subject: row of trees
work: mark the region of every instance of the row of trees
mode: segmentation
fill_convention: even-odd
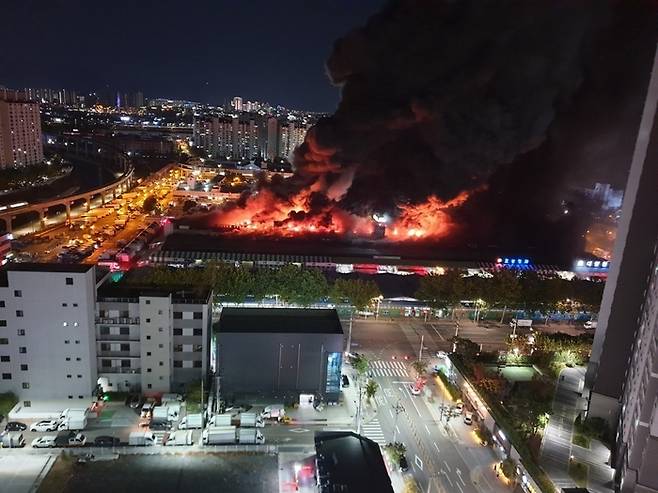
[[[307,306],[321,300],[330,299],[336,302],[347,302],[360,311],[370,305],[372,299],[381,295],[379,289],[373,281],[356,279],[338,279],[330,284],[320,270],[308,269],[292,264],[273,269],[256,269],[225,263],[209,263],[205,267],[189,269],[174,269],[163,267],[135,270],[127,278],[126,283],[138,285],[181,286],[197,286],[202,289],[212,288],[218,301],[235,302],[243,302],[250,297],[259,300],[269,296],[276,296],[284,302],[303,306]]]
[[[502,269],[493,272],[490,277],[472,276],[464,277],[459,270],[448,270],[442,275],[431,275],[421,278],[417,298],[428,301],[435,308],[454,308],[463,300],[480,300],[482,307],[495,308],[518,308],[545,313],[557,310],[568,311],[588,310],[593,311],[598,310],[603,292],[604,283],[575,279],[571,281],[555,277],[551,278],[540,277],[535,271],[524,271],[520,273],[507,269]]]
[[[66,165],[59,156],[55,156],[50,160],[51,164],[41,163],[33,165],[16,167],[8,167],[0,170],[0,189],[12,189],[37,184],[45,179],[55,177],[64,173],[66,168]]]

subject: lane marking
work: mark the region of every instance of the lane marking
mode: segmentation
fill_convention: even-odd
[[[393,411],[390,409],[388,409],[390,415],[393,420],[394,418]]]
[[[434,446],[438,454],[439,453],[440,455],[440,451],[436,443],[437,442],[433,442],[433,446]]]
[[[460,492],[463,493],[464,493],[464,492],[460,485],[459,484],[458,482],[456,485]]]
[[[397,425],[395,427],[397,434],[398,435],[402,434],[401,433]]]
[[[462,474],[459,468],[456,468],[456,471],[458,478],[462,483],[465,487],[465,482],[462,477]]]
[[[450,471],[451,473],[451,469],[450,467],[446,461],[445,459],[444,461],[443,461],[445,465],[449,472]]]
[[[415,401],[408,388],[405,388],[406,393],[408,396],[418,414],[419,417],[423,417],[422,416],[417,405],[416,405]]]
[[[415,455],[415,462],[417,466],[418,466],[421,471],[423,470],[423,463],[419,456],[417,455]]]
[[[453,487],[453,483],[452,481],[444,469],[441,469],[441,472],[446,478],[450,484],[451,487]]]
[[[431,437],[431,433],[426,423],[424,426],[429,436],[430,435]]]

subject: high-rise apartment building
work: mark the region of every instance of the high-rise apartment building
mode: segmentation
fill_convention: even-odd
[[[655,58],[627,184],[611,269],[604,292],[601,309],[585,383],[585,395],[588,399],[588,417],[604,417],[616,432],[616,441],[611,461],[616,470],[615,480],[618,492],[658,492],[658,353],[658,214],[658,123],[656,119],[656,107],[658,100],[658,51]]]
[[[20,97],[16,94],[7,93],[7,97],[0,99],[0,167],[23,166],[41,163],[43,159],[43,152],[39,104],[34,102],[25,100],[24,96]]]
[[[231,103],[231,107],[236,111],[242,111],[243,109],[242,98],[240,97],[234,97]]]
[[[99,382],[105,391],[140,391],[145,393],[158,392],[183,391],[188,383],[201,380],[208,370],[211,324],[211,292],[207,290],[197,292],[163,289],[115,287],[112,282],[100,287],[98,294],[96,328],[96,345]]]
[[[0,392],[14,392],[26,407],[35,399],[64,399],[77,400],[90,398],[97,381],[94,319],[96,284],[96,268],[91,265],[39,264],[18,263],[7,265],[0,270]]]

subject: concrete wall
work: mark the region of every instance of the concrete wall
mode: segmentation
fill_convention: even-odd
[[[220,331],[217,338],[217,366],[221,381],[221,392],[225,397],[243,393],[260,393],[272,395],[286,395],[293,396],[300,393],[321,393],[325,398],[326,382],[327,355],[331,352],[342,352],[343,334],[292,334],[270,333],[224,333]]]
[[[95,273],[93,268],[85,273],[75,272],[52,272],[8,271],[8,287],[0,287],[0,298],[5,304],[0,310],[0,320],[6,321],[6,326],[0,328],[0,337],[7,340],[9,344],[0,344],[0,356],[9,357],[10,361],[0,362],[0,386],[0,392],[12,391],[22,400],[64,398],[73,400],[88,399],[96,383],[97,374],[94,315],[95,297]],[[67,279],[71,279],[73,284],[67,284]]]

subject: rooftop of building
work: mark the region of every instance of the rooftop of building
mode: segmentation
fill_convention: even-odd
[[[317,471],[321,492],[328,492],[340,491],[345,493],[371,491],[382,493],[393,492],[391,482],[378,444],[353,432],[339,431],[315,432],[315,445],[317,461]]]
[[[189,286],[160,286],[137,284],[130,284],[120,281],[114,281],[111,277],[104,283],[98,289],[97,297],[98,301],[115,301],[138,302],[140,297],[168,297],[171,295],[173,303],[188,304],[205,304],[210,303],[212,290],[204,286],[196,286],[192,288]]]
[[[223,308],[218,325],[220,332],[241,333],[302,333],[325,334],[344,334],[336,309],[306,309],[284,308]]]
[[[95,265],[91,264],[74,264],[52,263],[36,263],[21,262],[17,263],[9,263],[4,266],[2,270],[9,271],[34,272],[45,272],[68,273],[85,273],[90,270],[95,269]]]

